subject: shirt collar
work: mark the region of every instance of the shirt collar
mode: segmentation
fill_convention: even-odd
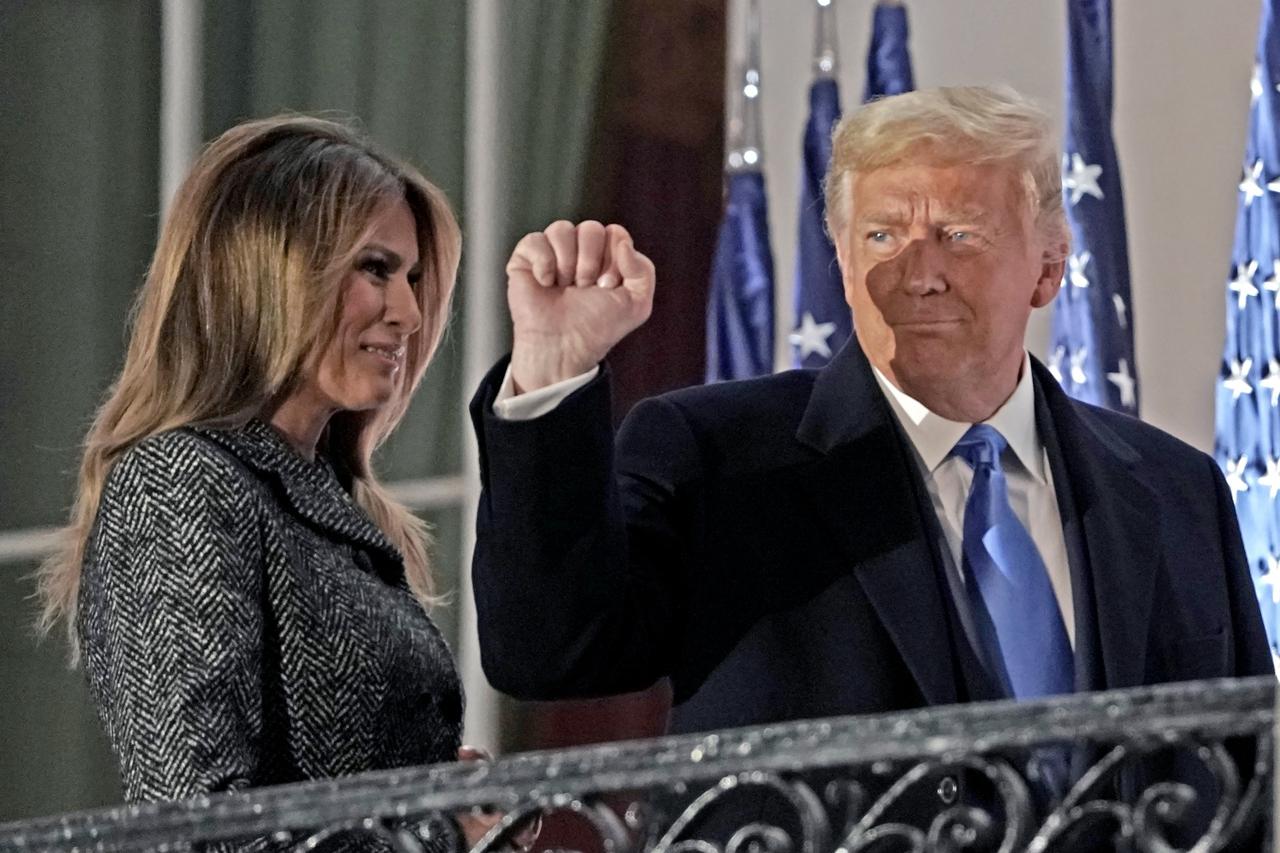
[[[892,409],[928,472],[932,473],[947,457],[972,424],[951,421],[938,415],[894,385],[873,365],[872,370]],[[1041,484],[1046,483],[1043,446],[1039,438],[1035,421],[1034,388],[1029,356],[1024,352],[1019,382],[1008,400],[985,422],[1002,434],[1021,465]]]

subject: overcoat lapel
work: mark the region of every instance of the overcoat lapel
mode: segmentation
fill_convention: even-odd
[[[949,704],[957,701],[956,675],[940,579],[914,494],[921,487],[919,472],[893,422],[893,415],[855,338],[818,375],[796,438],[826,456],[816,476],[830,478],[827,487],[813,490],[825,498],[810,507],[850,566],[928,704]]]
[[[1070,399],[1043,365],[1033,359],[1033,371],[1054,429],[1061,467],[1065,473],[1080,523],[1095,607],[1096,627],[1102,659],[1102,683],[1089,685],[1109,689],[1139,686],[1143,679],[1152,612],[1153,586],[1162,555],[1155,494],[1136,472],[1141,458],[1136,449],[1118,437],[1089,408]]]

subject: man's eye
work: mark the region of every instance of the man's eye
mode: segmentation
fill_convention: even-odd
[[[867,238],[869,242],[880,244],[888,243],[892,236],[887,232],[878,230],[876,231],[869,232]]]
[[[959,243],[968,242],[972,240],[973,235],[971,232],[960,230],[959,230],[948,233],[947,238],[950,242]]]

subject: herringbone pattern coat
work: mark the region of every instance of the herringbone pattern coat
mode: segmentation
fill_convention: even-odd
[[[90,687],[120,766],[128,801],[163,799],[455,759],[463,714],[460,682],[444,638],[405,587],[400,554],[350,498],[327,461],[306,462],[269,425],[253,421],[236,430],[182,429],[150,437],[127,452],[110,471],[84,565],[78,625]]]

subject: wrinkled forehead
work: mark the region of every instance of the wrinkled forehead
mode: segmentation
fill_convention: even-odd
[[[948,221],[977,223],[1031,212],[1027,203],[1025,173],[1015,165],[1007,163],[939,163],[927,160],[908,160],[848,175],[850,208],[855,221],[891,224],[925,219],[932,222]]]

